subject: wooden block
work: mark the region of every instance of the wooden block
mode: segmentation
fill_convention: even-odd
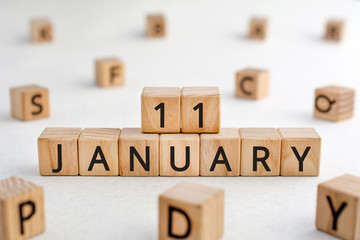
[[[185,239],[190,240],[216,240],[220,239],[224,231],[224,191],[220,189],[192,183],[182,182],[159,196],[159,240]]]
[[[37,85],[27,85],[19,87],[11,88],[10,87],[11,109],[11,115],[16,118],[24,121],[42,118],[49,117],[50,113],[49,106],[49,92],[47,88],[41,87]]]
[[[314,117],[327,120],[336,121],[335,122],[344,120],[353,117],[354,105],[355,90],[348,88],[341,87],[337,86],[329,86],[325,87],[316,89],[315,94],[315,98]]]
[[[141,107],[142,127],[142,131],[148,133],[180,133],[180,88],[172,87],[144,87],[141,98]]]
[[[262,40],[266,38],[267,34],[267,19],[263,18],[252,18],[250,22],[250,25],[248,37],[251,39],[260,39]]]
[[[318,185],[317,211],[316,216],[316,226],[318,229],[343,239],[356,240],[360,239],[360,178],[352,175],[346,174]]]
[[[243,70],[236,73],[236,87],[235,85],[236,92],[236,96],[239,97],[251,99],[259,99],[263,98],[267,96],[269,91],[269,72],[265,70],[256,69],[248,68]]]
[[[107,87],[123,85],[125,84],[125,67],[124,63],[120,60],[116,58],[105,58],[103,59],[97,59],[95,62],[96,81],[97,85],[103,87]]]
[[[79,175],[78,160],[78,139],[81,133],[82,129],[80,128],[46,128],[38,138],[38,151],[40,174],[43,175]]]
[[[161,15],[149,15],[147,18],[147,36],[150,37],[164,37],[166,34],[166,23],[165,18]]]
[[[48,42],[53,40],[53,27],[49,19],[35,19],[30,22],[31,32],[31,37],[33,42]]]
[[[116,128],[85,128],[81,134],[78,141],[79,149],[79,163],[80,175],[96,175],[100,176],[105,175],[119,175],[118,154],[118,141],[121,130]]]
[[[336,41],[340,41],[342,40],[344,36],[345,22],[342,20],[338,20],[332,19],[334,20],[329,20],[326,25],[326,29],[325,36],[324,35],[325,40]]]
[[[199,176],[199,151],[200,143],[198,134],[160,134],[160,176]]]
[[[200,176],[240,176],[240,137],[237,128],[222,128],[218,134],[200,134]]]
[[[241,139],[241,175],[246,176],[280,176],[280,161],[281,143],[281,139],[276,129],[274,128],[240,128],[239,131]]]
[[[220,93],[218,87],[184,87],[181,91],[181,107],[182,123],[182,127],[181,131],[185,133],[218,133],[220,130]]]
[[[159,134],[143,134],[140,128],[124,128],[120,134],[119,145],[119,158],[120,176],[159,176]]]
[[[278,130],[281,137],[281,176],[319,176],[320,164],[321,139],[317,132],[312,128],[280,128]]]
[[[45,221],[44,198],[43,188],[32,183],[16,177],[0,180],[0,240],[25,239],[29,238],[44,232],[46,227]]]

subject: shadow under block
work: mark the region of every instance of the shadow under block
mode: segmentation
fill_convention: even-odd
[[[336,41],[340,41],[343,39],[344,35],[345,22],[341,20],[329,20],[326,25],[326,29],[324,38],[326,39],[324,40]]]
[[[216,240],[220,239],[224,231],[224,191],[220,189],[192,183],[182,182],[159,196],[159,240],[181,239],[194,240]]]
[[[97,59],[95,62],[95,69],[96,81],[97,85],[103,87],[107,87],[123,85],[125,84],[125,67],[124,63],[120,60],[116,58],[106,58],[102,59]]]
[[[251,39],[259,39],[261,40],[266,39],[267,33],[267,19],[261,18],[252,18],[250,22],[249,31],[248,37]]]
[[[166,23],[165,18],[161,15],[149,15],[147,18],[147,30],[146,35],[149,37],[164,37],[166,34]]]
[[[245,98],[250,99],[259,99],[263,98],[267,96],[269,92],[269,71],[264,70],[248,68],[243,70],[236,73],[236,84],[235,88],[236,92],[235,93],[237,97]]]
[[[120,134],[119,145],[119,158],[120,176],[159,176],[159,134],[143,134],[140,128],[124,128]]]
[[[41,134],[38,139],[38,147],[39,167],[41,175],[79,175],[78,160],[78,139],[82,131],[82,128],[46,128]]]
[[[31,38],[33,42],[48,42],[53,40],[53,27],[50,21],[46,19],[35,19],[30,22],[31,32]]]
[[[144,87],[141,98],[141,115],[142,131],[148,133],[180,133],[180,88],[174,87]]]
[[[281,139],[276,128],[240,128],[239,132],[241,140],[241,176],[280,176],[280,165],[281,143]]]
[[[278,130],[281,137],[281,171],[280,175],[285,176],[319,176],[320,165],[321,139],[317,132],[312,128],[279,128]]]
[[[316,226],[318,229],[343,239],[356,240],[360,239],[360,178],[352,175],[346,174],[318,185],[318,191],[316,221]]]
[[[0,239],[5,240],[26,239],[44,232],[46,227],[45,221],[44,198],[43,188],[32,183],[16,177],[12,177],[0,181]]]
[[[219,89],[216,87],[184,87],[181,91],[181,111],[182,127],[181,131],[185,133],[218,133],[220,130],[220,113],[221,115],[220,106],[221,102]]]
[[[237,128],[221,128],[220,132],[216,134],[200,134],[200,176],[240,176],[240,137]]]
[[[317,118],[334,121],[336,122],[350,118],[353,116],[354,106],[355,90],[348,88],[341,87],[337,86],[329,86],[325,87],[316,89],[315,93],[315,97],[314,116]]]
[[[198,134],[160,134],[160,176],[199,176],[199,154],[200,142]]]
[[[99,176],[106,175],[110,176],[111,175],[119,175],[118,152],[118,141],[121,130],[116,128],[85,128],[81,134],[78,141],[79,149],[79,165],[80,175],[95,175]]]
[[[16,118],[24,121],[42,118],[49,117],[50,113],[49,106],[49,92],[47,88],[41,87],[37,85],[27,85],[23,86],[11,88],[10,87],[11,109],[11,115]]]

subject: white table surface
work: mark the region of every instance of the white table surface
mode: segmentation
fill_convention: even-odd
[[[318,183],[345,173],[360,175],[360,127],[359,123],[360,105],[356,97],[355,118],[339,123],[334,123],[312,118],[314,88],[334,84],[360,89],[360,0],[346,0],[293,1],[285,0],[210,1],[194,0],[134,1],[89,1],[1,0],[0,5],[0,175],[1,179],[15,175],[37,183],[45,188],[47,232],[33,239],[158,239],[157,196],[182,180],[206,184],[224,189],[226,194],[224,239],[331,239],[332,237],[315,229],[316,190]],[[155,177],[43,177],[39,175],[37,155],[37,138],[45,127],[140,127],[140,94],[144,86],[219,86],[222,94],[222,127],[315,127],[322,139],[321,175],[317,177],[204,177],[181,178]],[[9,87],[34,83],[50,88],[51,118],[25,122],[10,118]],[[241,100],[234,97],[235,72],[248,66],[269,69],[271,73],[271,92],[268,98],[260,101]],[[106,89],[99,88],[94,83],[94,58],[115,55],[126,62],[126,86]],[[55,42],[48,44],[34,44],[29,41],[29,19],[39,16],[49,17],[55,25]],[[169,33],[165,39],[148,39],[144,37],[145,16],[152,12],[166,14]],[[343,43],[329,43],[322,40],[325,22],[330,16],[347,19],[346,38]],[[246,37],[249,18],[254,15],[267,16],[270,20],[269,38],[264,42],[249,41]]]

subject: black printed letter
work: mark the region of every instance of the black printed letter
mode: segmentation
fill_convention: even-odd
[[[179,239],[183,239],[187,238],[190,235],[191,231],[191,223],[190,219],[186,213],[180,209],[170,206],[169,207],[169,212],[168,219],[169,217],[168,226],[168,236],[174,238]],[[172,213],[175,212],[175,211],[181,214],[186,218],[187,224],[188,227],[186,232],[182,235],[178,235],[173,233],[172,225],[173,219],[172,219],[173,217]]]
[[[269,155],[269,151],[266,147],[258,146],[254,146],[253,149],[253,171],[257,171],[257,162],[260,161],[263,165],[266,170],[267,171],[271,171],[271,170],[265,161],[268,159]],[[257,154],[259,150],[264,151],[265,155],[263,158],[258,158],[258,154]]]
[[[19,204],[19,208],[20,222],[20,231],[22,236],[24,233],[24,228],[23,223],[28,220],[34,215],[35,211],[36,210],[35,205],[33,201],[27,201]],[[31,212],[27,216],[23,216],[23,207],[27,205],[31,207]]]
[[[39,110],[31,113],[33,114],[31,115],[37,115],[41,113],[42,111],[42,105],[38,103],[35,102],[36,97],[37,98],[41,98],[41,96],[42,95],[38,94],[33,96],[31,101],[33,105],[38,106],[39,108]]]
[[[342,203],[340,207],[337,211],[335,210],[331,199],[330,196],[327,196],[327,199],[329,203],[333,217],[333,222],[332,229],[336,231],[337,229],[337,223],[339,216],[344,209],[347,205],[347,203],[345,202]]]
[[[175,148],[176,147],[172,146],[170,148],[170,159],[171,167],[176,171],[180,172],[184,171],[188,169],[190,164],[190,146],[186,146],[186,160],[184,167],[177,167],[175,164]]]
[[[101,147],[99,146],[97,146],[93,156],[91,162],[89,166],[88,171],[92,171],[93,167],[95,163],[100,163],[104,165],[106,171],[110,171],[110,170],[108,166],[107,162],[102,151]],[[99,154],[101,159],[99,160],[97,160],[97,155]]]
[[[305,159],[311,148],[311,147],[307,146],[303,154],[301,155],[303,156],[300,156],[295,146],[292,146],[291,148],[293,151],[296,157],[299,162],[299,171],[302,172],[303,172],[303,163]]]
[[[54,173],[57,173],[61,171],[62,169],[62,146],[63,145],[59,144],[57,146],[58,166],[58,168],[56,169],[52,169],[53,174]]]
[[[214,171],[216,164],[225,164],[227,171],[232,171],[228,161],[227,158],[227,157],[222,146],[219,147],[213,162],[211,167],[210,170],[210,171]],[[224,160],[219,160],[220,154],[222,155],[222,159]]]
[[[145,163],[139,154],[134,146],[130,146],[130,171],[134,171],[134,154],[144,169],[146,171],[150,171],[150,151],[149,146],[146,146],[146,161]]]

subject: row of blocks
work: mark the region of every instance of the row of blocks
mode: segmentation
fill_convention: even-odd
[[[224,234],[224,190],[192,183],[184,182],[177,185],[159,196],[159,240],[181,239],[196,240],[218,240]],[[44,193],[43,188],[17,177],[14,177],[0,181],[0,240],[26,239],[45,231]],[[354,240],[360,239],[360,178],[352,175],[347,174],[327,181],[318,185],[316,220],[316,227],[321,230],[343,239]]]
[[[73,128],[46,128],[38,139],[39,166],[41,175],[92,175],[151,176],[251,176],[319,176],[321,139],[313,128],[282,128],[278,129],[272,128],[222,128],[218,134],[143,134],[140,128],[108,129]]]

